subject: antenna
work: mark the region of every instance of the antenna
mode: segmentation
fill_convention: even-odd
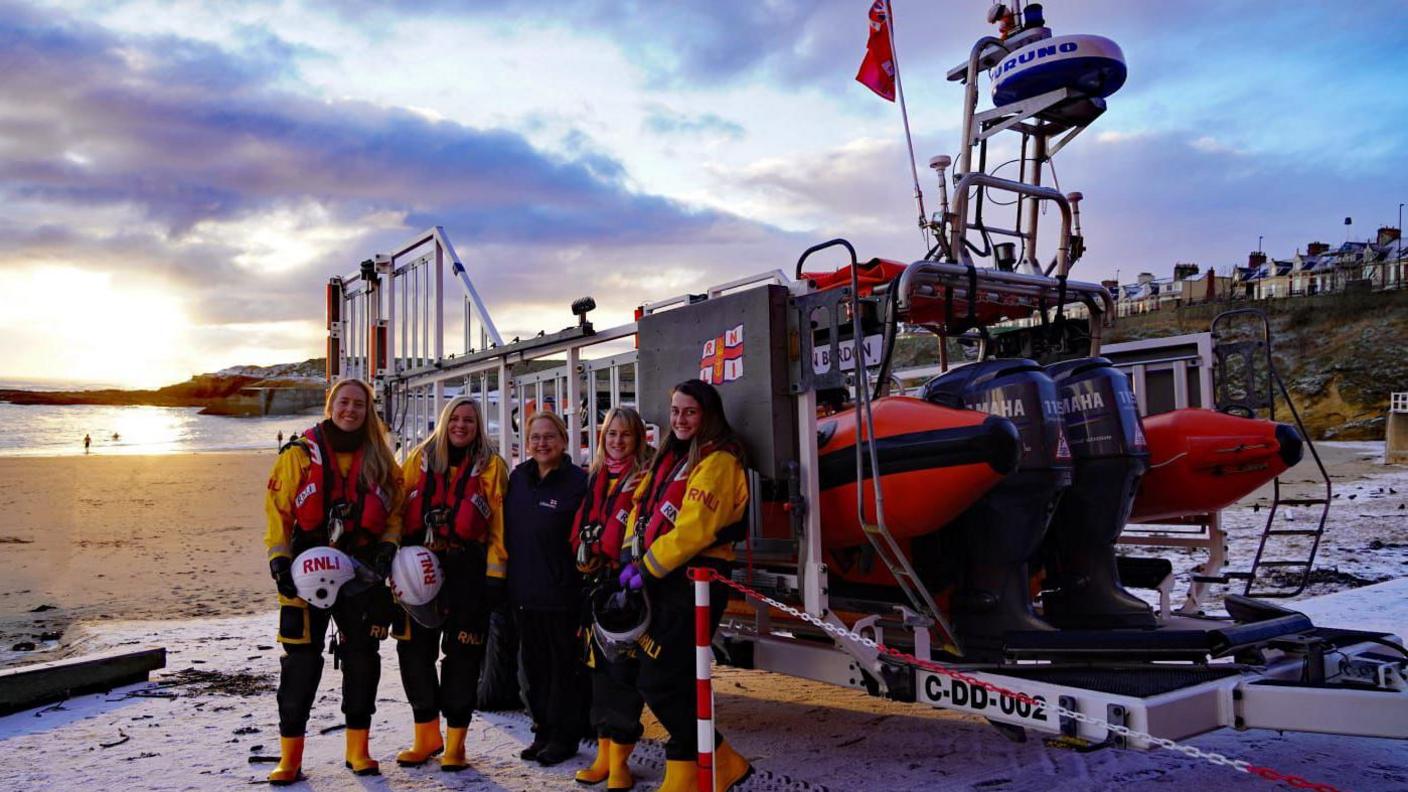
[[[940,233],[943,225],[947,223],[949,211],[949,203],[945,172],[952,163],[952,158],[948,155],[943,154],[932,157],[929,161],[929,167],[934,170],[939,184],[940,196],[940,209],[938,224]]]

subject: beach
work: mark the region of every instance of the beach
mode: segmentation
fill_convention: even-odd
[[[0,458],[4,522],[0,526],[0,623],[10,664],[111,650],[163,646],[168,665],[148,682],[0,718],[0,787],[20,789],[92,788],[100,785],[150,789],[222,789],[260,783],[278,746],[273,690],[279,672],[272,587],[264,560],[262,498],[274,451],[107,457]],[[760,771],[747,789],[828,791],[865,788],[932,789],[1076,790],[1162,782],[1222,789],[1268,789],[1266,782],[1169,752],[1052,750],[1037,740],[1012,744],[975,716],[870,698],[859,692],[777,674],[715,666],[718,724]],[[1315,585],[1298,604],[1319,623],[1399,632],[1408,628],[1404,580],[1354,589],[1366,581],[1401,577],[1408,565],[1408,521],[1398,507],[1408,496],[1408,468],[1379,465],[1382,443],[1321,444],[1338,497],[1318,567],[1342,572]],[[590,747],[560,768],[540,768],[515,756],[531,736],[524,713],[478,713],[470,727],[471,770],[451,777],[432,768],[397,768],[390,759],[409,737],[410,720],[392,646],[386,644],[372,747],[386,774],[378,781],[359,780],[342,769],[337,672],[325,672],[312,722],[305,768],[318,789],[451,789],[579,789],[570,774],[590,761]],[[1388,740],[1224,729],[1189,740],[1201,748],[1258,761],[1346,788],[1408,789],[1408,772],[1399,743]],[[647,731],[632,761],[644,786],[658,782],[663,766],[662,730],[648,715]],[[1265,492],[1225,512],[1235,556],[1246,550],[1266,512],[1252,509]],[[1298,466],[1284,480],[1309,487],[1308,469]],[[39,651],[12,651],[21,640],[35,642]]]
[[[264,525],[262,499],[275,451],[260,452],[0,458],[0,582],[0,664],[53,658],[66,649],[62,637],[74,622],[122,619],[163,620],[246,614],[272,610],[274,596],[262,540]],[[28,642],[57,652],[16,651],[14,647]]]
[[[0,665],[52,659],[72,651],[63,636],[76,621],[167,620],[272,612],[274,596],[262,541],[264,489],[276,452],[263,451],[106,456],[0,457],[0,586]],[[1321,594],[1408,574],[1408,512],[1398,508],[1408,500],[1408,468],[1381,465],[1382,443],[1324,443],[1317,445],[1341,497],[1337,498],[1316,568],[1324,570],[1306,595]],[[1266,514],[1251,507],[1268,502],[1269,485],[1223,513],[1232,556],[1229,569],[1248,564]],[[1293,494],[1313,493],[1315,485],[1308,459],[1282,477]],[[1177,571],[1186,576],[1201,556],[1187,552],[1171,552]],[[38,652],[13,647],[33,642]]]

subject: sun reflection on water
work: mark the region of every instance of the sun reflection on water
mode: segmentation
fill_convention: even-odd
[[[127,407],[115,413],[112,432],[117,435],[115,442],[126,450],[154,453],[176,450],[190,434],[192,415],[186,412],[156,407]]]

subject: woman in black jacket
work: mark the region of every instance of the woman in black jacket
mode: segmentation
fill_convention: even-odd
[[[510,475],[505,506],[505,539],[508,561],[509,599],[521,630],[521,660],[527,683],[527,696],[534,725],[534,740],[519,756],[546,766],[558,764],[576,754],[581,728],[585,682],[580,663],[579,616],[584,593],[570,542],[574,516],[587,490],[588,475],[567,458],[568,433],[563,420],[553,413],[538,413],[528,420],[523,433],[528,457]]]

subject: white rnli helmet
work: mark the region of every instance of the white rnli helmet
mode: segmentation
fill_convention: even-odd
[[[294,561],[292,571],[293,580],[300,597],[313,606],[322,609],[331,608],[344,584],[356,577],[353,560],[343,552],[331,547],[322,546],[309,549],[300,554]]]
[[[399,549],[392,565],[388,585],[398,601],[411,617],[423,626],[434,629],[443,623],[443,616],[435,600],[444,583],[442,570],[437,556],[424,546],[410,546]]]

